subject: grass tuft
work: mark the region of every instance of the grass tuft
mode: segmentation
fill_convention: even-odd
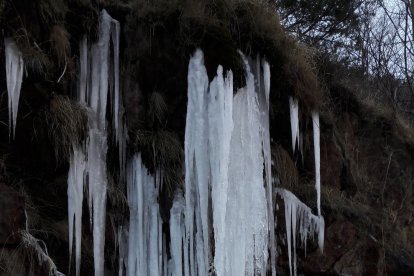
[[[40,115],[48,129],[48,134],[49,138],[54,145],[55,156],[57,161],[62,160],[67,160],[71,153],[73,144],[80,144],[85,134],[85,130],[87,129],[87,110],[85,109],[79,104],[69,99],[68,97],[59,95],[54,95],[48,107],[41,110]]]

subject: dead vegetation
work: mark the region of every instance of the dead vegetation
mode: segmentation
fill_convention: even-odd
[[[24,230],[19,233],[22,241],[10,254],[7,249],[3,248],[0,252],[0,272],[4,272],[7,275],[42,275],[55,276],[64,275],[58,271],[54,262],[49,256],[46,245],[43,241],[32,236],[27,230]]]
[[[71,100],[67,96],[54,95],[50,102],[50,105],[40,111],[40,121],[44,122],[44,124],[48,131],[48,135],[50,140],[54,146],[56,160],[68,160],[74,144],[80,145],[84,138],[88,120],[87,110],[79,104]]]

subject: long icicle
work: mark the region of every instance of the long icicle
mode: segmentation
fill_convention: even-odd
[[[321,186],[320,165],[320,130],[319,113],[315,111],[312,112],[313,129],[314,147],[315,169],[315,186],[317,193],[317,205],[318,215],[321,216],[321,206],[320,208],[321,201],[320,188],[321,190],[320,184]]]
[[[75,237],[75,253],[76,271],[76,275],[80,275],[81,253],[82,222],[82,205],[83,199],[84,179],[84,175],[86,163],[85,156],[83,149],[78,146],[73,146],[73,150],[70,157],[70,167],[68,175],[68,188],[67,192],[68,196],[68,215],[69,237],[69,255],[71,261],[73,237]]]
[[[299,109],[298,100],[291,97],[289,97],[290,115],[291,129],[292,141],[292,145],[293,153],[294,153],[296,148],[296,144],[298,145],[298,149],[300,147],[299,136],[300,135],[299,130],[299,119],[298,115],[299,113]]]
[[[24,63],[23,61],[22,54],[15,43],[11,38],[4,38],[5,50],[6,71],[7,81],[8,101],[9,117],[9,140],[14,139],[15,135],[15,131],[17,119],[18,110],[21,87],[23,76]]]

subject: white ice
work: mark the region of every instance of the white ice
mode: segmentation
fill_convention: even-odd
[[[296,146],[296,144],[300,145],[299,136],[300,136],[299,131],[299,116],[298,118],[299,109],[298,100],[291,97],[289,97],[290,114],[291,130],[292,140],[292,144],[293,152],[295,152]]]
[[[86,37],[80,42],[80,60],[78,101],[89,108],[89,128],[86,146],[87,163],[86,167],[88,188],[88,201],[93,232],[94,256],[95,275],[104,275],[104,253],[107,182],[106,166],[107,145],[106,114],[108,99],[108,91],[111,96],[110,102],[112,103],[111,109],[113,114],[112,120],[115,132],[115,139],[119,147],[120,179],[125,173],[127,132],[122,117],[123,109],[119,86],[119,45],[120,29],[119,22],[113,19],[106,11],[102,10],[99,23],[99,40],[89,47]]]
[[[177,276],[183,276],[183,251],[183,244],[185,240],[185,224],[184,217],[185,205],[185,201],[183,197],[180,193],[177,193],[174,199],[173,205],[170,211],[170,247],[171,259],[170,270],[168,275]]]
[[[186,210],[186,235],[185,250],[189,265],[185,271],[185,276],[198,275],[202,276],[207,275],[209,247],[208,232],[208,209],[209,187],[209,175],[208,136],[207,106],[208,96],[208,78],[206,69],[204,66],[204,58],[201,50],[197,50],[189,62],[188,81],[188,97],[187,114],[185,136],[185,188]]]
[[[158,190],[155,186],[155,180],[153,176],[149,174],[147,170],[142,163],[140,155],[134,155],[128,164],[127,175],[127,194],[130,213],[128,248],[127,276],[147,275],[152,276],[166,275],[162,273],[167,270],[164,266],[166,256],[163,254],[164,238],[162,232],[162,222],[159,211],[159,207],[157,199],[158,195]]]
[[[321,210],[320,206],[321,202],[321,197],[320,193],[321,193],[320,189],[321,189],[320,161],[320,130],[319,117],[319,113],[315,111],[312,112],[313,130],[314,147],[315,169],[315,186],[317,193],[317,205],[318,215],[321,216]]]
[[[104,256],[105,234],[105,230],[107,183],[106,164],[107,142],[106,132],[93,128],[89,132],[88,157],[87,167],[88,175],[88,188],[90,213],[92,218],[93,232],[94,262],[95,274],[96,276],[104,275]]]
[[[270,106],[269,98],[270,92],[270,67],[267,61],[263,59],[261,60],[259,54],[256,59],[256,75],[255,73],[256,86],[258,97],[260,116],[260,122],[263,153],[265,173],[265,179],[267,198],[267,206],[269,230],[275,228],[273,201],[273,194],[271,165],[272,165],[271,157],[270,136],[269,112]],[[272,276],[276,276],[276,246],[275,231],[269,231],[270,266]]]
[[[75,236],[75,253],[76,271],[76,275],[80,275],[81,251],[82,223],[82,204],[83,200],[84,178],[85,168],[86,164],[85,155],[82,148],[74,145],[70,158],[70,166],[68,176],[68,188],[67,192],[68,196],[68,215],[69,237],[69,255],[71,260],[73,237]],[[75,235],[74,235],[73,231],[75,231]]]
[[[243,56],[242,57],[245,66],[246,86],[238,91],[234,98],[233,107],[233,116],[234,128],[231,140],[229,171],[229,188],[226,214],[225,251],[225,275],[264,275],[268,256],[268,225],[266,193],[264,183],[263,168],[262,141],[260,129],[260,115],[257,96],[255,89],[254,76],[251,72],[247,59]]]
[[[15,43],[12,38],[4,38],[5,50],[5,60],[6,74],[7,84],[8,98],[9,120],[9,139],[14,139],[15,135],[15,131],[17,119],[18,110],[21,87],[23,76],[24,62],[22,56],[22,54]]]
[[[294,194],[287,190],[280,188],[276,188],[275,192],[284,200],[286,229],[287,240],[289,261],[290,275],[297,275],[296,252],[297,245],[296,241],[297,235],[297,230],[299,230],[299,234],[300,240],[305,247],[306,245],[306,239],[313,238],[316,234],[318,237],[318,244],[321,251],[323,251],[324,233],[324,228],[325,224],[323,216],[317,216],[312,214],[312,210],[298,199]],[[293,251],[293,260],[292,257],[292,249]],[[293,270],[292,267],[292,262],[293,264]]]
[[[217,75],[210,85],[208,107],[209,129],[209,152],[212,192],[211,192],[213,216],[213,221],[215,245],[215,253],[214,264],[217,275],[225,275],[224,258],[226,241],[225,234],[226,225],[225,220],[228,189],[228,170],[229,164],[231,135],[233,130],[232,105],[233,101],[233,76],[230,70],[225,79],[223,76],[223,70],[220,65],[217,71]]]

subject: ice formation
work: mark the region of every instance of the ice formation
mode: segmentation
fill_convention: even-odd
[[[8,98],[9,122],[9,139],[13,138],[14,140],[18,110],[21,86],[23,77],[24,62],[20,51],[14,41],[10,38],[4,38],[5,50],[5,58]]]
[[[83,149],[79,148],[79,146],[74,146],[70,159],[70,168],[68,174],[68,215],[69,237],[69,255],[71,260],[72,252],[72,247],[74,234],[73,231],[75,231],[75,251],[76,271],[76,275],[80,275],[81,250],[82,218],[82,209],[84,182],[84,175],[86,163],[85,156]]]
[[[298,118],[299,109],[298,100],[291,97],[289,97],[290,114],[291,130],[292,140],[292,144],[293,152],[295,152],[296,146],[296,144],[300,145],[299,136],[299,116]]]
[[[166,257],[163,253],[163,248],[165,242],[162,231],[162,222],[159,211],[159,206],[157,200],[159,187],[156,184],[154,177],[150,175],[142,163],[140,155],[135,155],[129,163],[127,171],[127,189],[128,201],[130,212],[128,248],[127,275],[131,276],[140,275],[148,275],[153,276],[166,275],[166,266],[165,261]]]
[[[208,99],[208,78],[206,68],[204,67],[203,54],[199,49],[191,59],[189,64],[188,81],[188,97],[187,114],[185,136],[185,178],[186,220],[186,241],[185,246],[190,248],[185,248],[185,252],[189,254],[189,271],[185,271],[186,275],[198,275],[202,276],[207,275],[209,256],[208,222],[209,174],[210,167],[208,153],[208,111],[207,107]]]
[[[110,17],[104,9],[100,14],[99,31],[99,41],[89,46],[86,37],[80,42],[80,57],[78,101],[89,108],[89,128],[84,155],[87,156],[85,164],[85,173],[87,177],[88,201],[93,235],[95,275],[104,275],[104,256],[107,178],[107,168],[106,163],[107,147],[106,113],[108,100],[111,104],[112,120],[115,132],[115,140],[119,147],[120,174],[124,176],[126,155],[126,129],[122,117],[123,111],[122,100],[119,89],[119,43],[120,29],[119,22]],[[74,191],[69,189],[74,185],[68,187],[68,204],[72,210],[82,210],[82,205],[78,189],[75,196]],[[76,229],[75,234],[75,241],[80,244],[80,222],[75,214]],[[70,172],[74,171],[78,172],[76,180],[81,179],[80,174],[76,169],[77,161],[73,161],[70,168]],[[79,264],[80,248],[77,248],[76,267],[79,274]],[[82,155],[78,152],[74,152],[72,158],[76,160],[76,154]],[[70,216],[74,211],[68,211]],[[110,99],[107,98],[110,93]]]
[[[220,65],[217,71],[217,75],[211,83],[210,86],[208,105],[209,131],[208,140],[209,138],[209,147],[211,178],[213,222],[215,245],[215,253],[214,264],[217,275],[224,275],[224,269],[225,237],[225,228],[226,224],[225,220],[229,179],[228,172],[230,153],[230,146],[231,136],[233,129],[232,111],[233,97],[233,76],[231,70],[224,79],[223,75],[223,70]]]
[[[318,215],[321,216],[321,211],[320,204],[321,200],[320,193],[321,186],[320,188],[321,183],[320,170],[320,132],[319,117],[319,113],[315,111],[312,112],[313,130],[314,147],[315,169],[315,186],[317,193],[317,205]]]
[[[169,264],[169,268],[168,275],[175,276],[183,276],[183,262],[184,264],[183,257],[184,253],[182,244],[184,243],[185,239],[185,223],[184,219],[185,205],[185,201],[183,197],[180,193],[176,193],[178,194],[175,196],[173,205],[170,211],[170,247],[171,259]]]
[[[246,275],[265,274],[267,269],[269,232],[268,213],[272,208],[271,204],[267,205],[268,192],[265,188],[270,181],[270,144],[268,120],[268,94],[270,83],[270,71],[267,63],[259,64],[259,72],[263,71],[263,79],[258,75],[255,79],[247,59],[242,56],[245,66],[247,86],[239,90],[233,100],[232,72],[228,72],[224,78],[222,66],[218,66],[217,75],[209,85],[202,52],[198,50],[191,59],[189,64],[187,121],[185,142],[186,180],[186,195],[184,259],[184,275],[207,275],[207,269],[212,265],[209,235],[214,231],[214,267],[216,275]],[[207,217],[210,207],[213,213],[211,218]],[[263,174],[264,164],[266,168],[266,182]],[[264,93],[258,97],[259,90]],[[211,207],[208,201],[211,196]],[[240,220],[245,223],[240,226]]]
[[[129,160],[127,170],[122,170],[126,163],[127,130],[123,117],[122,99],[119,90],[119,25],[103,10],[101,17],[99,42],[89,48],[86,39],[81,42],[80,66],[79,101],[89,106],[91,111],[86,163],[82,164],[87,172],[89,197],[94,239],[95,275],[103,275],[106,191],[106,155],[107,151],[106,116],[107,101],[111,103],[112,121],[116,143],[119,147],[120,179],[126,174],[127,195],[130,212],[130,222],[114,230],[119,254],[119,275],[143,275],[206,276],[212,273],[216,275],[276,275],[276,245],[273,200],[276,192],[284,199],[289,257],[291,272],[296,273],[296,232],[298,228],[302,243],[318,232],[319,246],[323,247],[324,220],[320,215],[320,180],[317,176],[318,204],[318,216],[312,215],[311,210],[288,191],[272,188],[269,116],[270,65],[258,56],[254,62],[241,55],[245,70],[246,85],[234,95],[232,71],[224,73],[222,66],[218,67],[216,77],[209,83],[202,51],[198,49],[190,60],[188,74],[188,100],[185,139],[185,194],[177,193],[170,211],[170,229],[169,255],[162,225],[158,201],[161,171],[156,171],[155,176],[150,175],[137,154]],[[299,141],[298,100],[290,99],[293,150]],[[80,173],[82,154],[74,151],[70,172],[70,187],[75,187],[74,183],[82,178]],[[80,194],[71,189],[69,215],[75,218],[75,235],[76,243],[80,242],[76,220]],[[315,156],[315,169],[319,172],[319,134],[314,124]],[[108,49],[113,44],[113,50]],[[317,124],[319,132],[319,118]]]
[[[269,237],[270,265],[272,276],[276,276],[276,243],[275,232],[270,230],[275,228],[273,196],[273,188],[271,167],[272,165],[271,157],[270,136],[269,110],[270,106],[269,100],[270,90],[270,66],[266,60],[260,60],[259,54],[256,59],[256,71],[255,75],[256,79],[256,87],[258,94],[260,117],[260,122],[263,152],[265,175],[265,184],[267,196],[267,209],[268,215]]]
[[[284,189],[276,188],[275,192],[284,200],[285,216],[286,230],[288,249],[289,262],[290,274],[297,275],[296,254],[296,246],[297,230],[299,230],[299,236],[302,243],[306,249],[306,240],[315,236],[313,235],[318,235],[318,244],[321,251],[323,251],[324,235],[324,227],[325,223],[322,216],[317,216],[312,214],[312,210],[298,199],[294,194]],[[293,260],[292,257],[292,249],[293,251]],[[292,268],[292,261],[293,263],[293,271]]]

